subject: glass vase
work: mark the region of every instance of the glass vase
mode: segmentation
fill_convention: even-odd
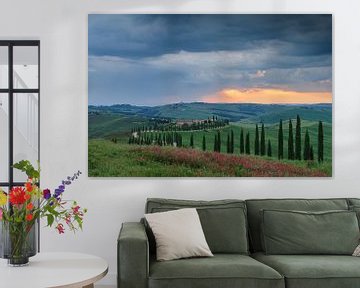
[[[36,255],[37,249],[37,239],[36,235],[37,225],[36,223],[30,227],[28,222],[14,222],[0,221],[1,228],[0,257],[8,260],[8,266],[23,266],[28,265],[29,261],[29,257]]]

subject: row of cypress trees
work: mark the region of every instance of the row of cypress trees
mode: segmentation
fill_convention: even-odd
[[[306,129],[304,141],[304,147],[302,151],[301,130],[301,120],[298,114],[296,119],[295,138],[295,142],[294,144],[293,128],[291,119],[289,120],[288,139],[288,160],[314,160],[314,153],[313,146],[311,143],[310,137],[308,129]],[[319,121],[318,126],[318,162],[323,162],[324,158],[324,136],[323,125],[322,121]],[[279,124],[278,139],[278,159],[284,159],[284,140],[282,120],[281,119]]]
[[[128,140],[128,144],[147,145],[151,145],[155,144],[161,146],[171,146],[175,143],[177,143],[177,147],[181,147],[183,146],[182,135],[179,133],[175,132],[173,133],[168,132],[164,133],[142,133],[141,136],[136,137],[132,134],[129,138]],[[112,137],[111,141],[115,143],[117,143],[117,139]],[[192,147],[194,147],[194,143],[193,136],[192,134]]]
[[[208,116],[208,119],[195,121],[197,122],[189,123],[177,124],[177,122],[173,122],[167,119],[156,120],[160,123],[155,122],[155,124],[148,126],[144,125],[132,128],[131,130],[131,134],[136,133],[139,135],[143,133],[158,132],[174,132],[181,131],[200,130],[215,129],[224,127],[229,124],[229,119],[221,119],[216,116],[212,116],[212,118]]]
[[[310,138],[309,131],[306,129],[304,140],[304,146],[302,150],[301,127],[301,120],[299,115],[296,117],[295,138],[294,135],[292,121],[293,120],[289,119],[287,149],[287,160],[314,160],[314,150]],[[129,139],[129,144],[150,145],[154,143],[161,146],[176,144],[177,147],[183,147],[182,136],[180,133],[168,133],[151,134],[153,133],[146,133],[137,138],[132,135]],[[265,156],[272,157],[272,145],[270,139],[266,142],[264,123],[261,123],[261,131],[260,133],[258,123],[255,128],[254,151],[254,155]],[[318,162],[323,162],[324,158],[324,134],[322,121],[319,121],[318,128],[318,149],[317,154],[318,158]],[[240,136],[240,154],[251,154],[250,143],[250,135],[248,131],[245,136],[243,129],[241,129]],[[284,159],[284,140],[283,121],[280,119],[278,134],[278,159],[280,160]],[[226,152],[231,154],[234,153],[235,142],[233,129],[227,134]],[[214,143],[213,152],[221,152],[222,141],[220,129],[218,130],[214,137]],[[206,152],[207,148],[206,138],[203,134],[202,143],[202,150]],[[191,132],[189,146],[194,149],[194,134]]]
[[[292,119],[289,120],[287,150],[288,160],[314,160],[314,151],[310,139],[309,131],[306,129],[304,141],[304,147],[302,151],[301,128],[301,120],[299,115],[297,115],[295,133],[295,143],[294,138]],[[262,122],[260,134],[258,123],[255,128],[254,151],[254,155],[256,155],[272,157],[272,147],[270,139],[268,140],[266,146],[265,131],[264,125]],[[318,128],[318,162],[323,162],[324,158],[324,138],[323,125],[322,121],[319,121]],[[245,138],[244,136],[244,132],[241,128],[240,137],[240,154],[251,154],[250,143],[250,136],[248,131]],[[283,123],[281,119],[279,123],[278,140],[278,160],[284,159],[284,142]],[[234,133],[232,129],[231,131],[227,136],[227,153],[234,153]],[[214,152],[221,152],[221,138],[220,131],[217,131],[214,141]],[[203,135],[202,146],[203,150],[206,151],[206,140],[205,135]]]
[[[264,127],[262,127],[261,139],[259,143],[258,125],[256,125],[256,133],[257,137],[255,139],[255,155],[260,155],[265,156],[265,134]],[[250,135],[248,131],[244,138],[244,132],[241,128],[240,139],[240,154],[251,154],[250,143]],[[227,153],[231,154],[235,152],[234,133],[232,129],[227,136],[226,149]],[[216,135],[215,133],[214,146],[213,152],[221,152],[221,134],[218,130]],[[268,144],[268,152],[267,156],[272,156],[271,143],[269,139]],[[203,150],[206,151],[206,140],[205,135],[203,135],[202,146]],[[260,147],[259,145],[260,142]]]

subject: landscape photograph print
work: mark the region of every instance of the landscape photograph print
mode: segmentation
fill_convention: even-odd
[[[332,177],[332,14],[89,14],[88,20],[88,177]]]

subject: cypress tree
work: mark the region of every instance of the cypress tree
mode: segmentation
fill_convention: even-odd
[[[234,153],[234,134],[233,130],[231,130],[230,139],[230,153]]]
[[[294,160],[295,156],[294,153],[294,148],[293,135],[293,131],[292,122],[290,118],[289,121],[289,126],[288,143],[288,159],[290,160]]]
[[[296,160],[300,160],[302,159],[301,154],[302,149],[301,146],[301,120],[299,115],[297,115],[296,125],[295,146],[295,158]]]
[[[202,150],[205,151],[206,151],[206,140],[205,135],[203,135],[202,144]]]
[[[249,131],[246,136],[245,147],[245,153],[247,154],[251,154],[250,147],[250,138]]]
[[[255,139],[255,144],[254,142],[255,146],[254,153],[255,155],[259,155],[259,133],[258,124],[256,124]]]
[[[240,153],[243,154],[244,154],[245,150],[244,143],[244,136],[243,129],[241,129],[240,138]]]
[[[193,133],[191,133],[190,140],[190,147],[193,148],[194,148],[194,138]]]
[[[176,133],[176,137],[175,135],[176,139],[176,145],[177,147],[181,147],[182,145],[182,137],[180,133]]]
[[[323,162],[324,144],[324,139],[323,126],[322,121],[319,121],[318,134],[318,163]]]
[[[308,131],[309,130],[306,130],[304,144],[303,159],[306,160],[310,160],[310,137]]]
[[[221,134],[219,130],[217,131],[218,137],[217,135],[218,140],[217,145],[218,145],[217,150],[219,152],[221,152]]]
[[[264,123],[262,123],[261,131],[260,146],[260,155],[263,156],[266,154],[265,139],[265,134]]]
[[[227,137],[227,153],[231,153],[231,149],[230,136],[228,132]]]
[[[310,149],[310,160],[314,160],[314,156],[313,147],[311,144]]]
[[[268,141],[267,154],[268,157],[272,157],[272,150],[270,138]]]
[[[279,160],[283,159],[283,133],[282,120],[280,120],[278,136],[278,158]]]
[[[218,143],[217,139],[217,135],[215,133],[214,140],[214,152],[217,152],[217,148],[218,146],[217,141]]]

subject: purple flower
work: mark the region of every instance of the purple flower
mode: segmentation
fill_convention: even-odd
[[[51,193],[49,189],[44,189],[43,192],[43,197],[47,200],[51,197]]]
[[[59,189],[55,189],[54,196],[56,198],[57,198],[65,191],[60,189]]]
[[[73,177],[69,176],[65,179],[67,180],[62,180],[61,185],[59,185],[57,189],[55,189],[54,193],[54,197],[59,200],[60,196],[65,190],[67,185],[70,185],[74,180],[78,179],[78,177],[81,173],[82,175],[81,171],[78,170],[78,172],[74,173]]]

